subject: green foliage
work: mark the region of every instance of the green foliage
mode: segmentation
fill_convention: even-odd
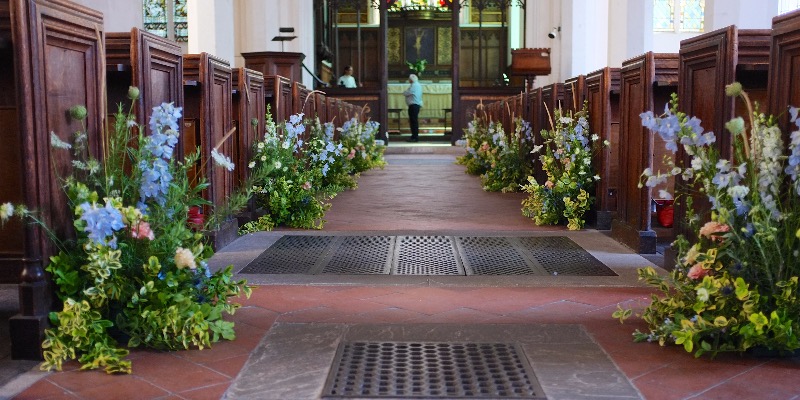
[[[583,110],[573,115],[562,115],[562,110],[557,108],[554,112],[552,130],[542,130],[542,136],[545,141],[543,145],[534,147],[534,152],[541,152],[540,160],[543,168],[547,173],[547,181],[543,184],[537,183],[533,177],[528,177],[528,184],[522,187],[530,195],[522,203],[522,213],[527,217],[532,218],[537,225],[552,225],[566,222],[569,230],[580,230],[585,224],[584,215],[593,201],[593,184],[601,178],[595,174],[592,165],[592,154],[596,149],[595,144],[600,137],[589,132],[587,110],[585,104]]]
[[[77,358],[84,369],[104,368],[108,373],[131,373],[131,362],[124,359],[128,353],[116,340],[125,337],[129,347],[145,346],[162,349],[204,348],[221,339],[233,339],[233,324],[222,319],[225,313],[232,314],[239,305],[229,302],[230,297],[250,294],[250,288],[242,281],[233,281],[230,267],[213,273],[206,262],[213,252],[204,245],[204,236],[187,225],[189,206],[208,205],[199,194],[209,185],[203,181],[191,182],[188,177],[198,158],[197,154],[186,155],[182,163],[173,159],[172,152],[178,141],[176,129],[181,110],[169,104],[154,108],[149,135],[142,126],[134,136],[132,128],[137,126],[131,114],[124,112],[121,105],[115,116],[114,129],[104,143],[104,162],[87,157],[84,133],[78,133],[72,143],[64,143],[54,136],[52,143],[56,151],[72,148],[74,173],[64,179],[64,187],[74,216],[75,240],[66,241],[54,238],[60,249],[46,268],[54,278],[63,309],[50,314],[52,328],[45,331],[43,370],[61,369],[64,362]],[[16,215],[37,220],[34,213],[20,210]]]
[[[681,236],[673,245],[678,251],[677,267],[666,276],[658,275],[653,268],[639,270],[639,278],[660,291],[641,315],[651,328],[646,332],[635,331],[635,340],[679,345],[696,356],[730,351],[743,352],[756,346],[786,353],[800,348],[800,300],[797,295],[800,258],[797,230],[800,226],[800,184],[797,179],[800,168],[800,130],[792,133],[788,151],[784,150],[783,135],[770,117],[751,112],[749,127],[738,117],[726,125],[733,136],[735,160],[722,159],[713,144],[717,138],[711,133],[704,133],[698,120],[677,111],[677,97],[673,96],[671,108],[658,118],[651,112],[642,114],[643,124],[659,134],[671,150],[677,151],[679,145],[693,158],[684,165],[682,158],[676,163],[668,159],[669,172],[646,170],[643,176],[644,184],[654,188],[670,175],[681,176],[687,183],[676,197],[682,200],[689,192],[698,197],[707,197],[714,210],[710,221],[699,227],[699,217],[691,214],[691,197],[685,197],[689,209],[688,222],[694,227],[696,238],[692,242]],[[752,111],[747,94],[735,88],[730,93],[742,97]],[[797,109],[791,109],[792,121],[796,123]]]

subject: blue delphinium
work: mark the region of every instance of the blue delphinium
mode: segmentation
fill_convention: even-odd
[[[79,205],[82,212],[80,219],[85,222],[86,226],[84,229],[87,233],[89,239],[97,245],[108,246],[112,248],[116,248],[116,237],[113,237],[115,231],[121,230],[125,226],[122,219],[122,214],[107,200],[104,207],[98,207],[96,203],[91,203],[85,202]],[[111,241],[107,238],[112,235]]]
[[[151,114],[149,124],[151,132],[164,132],[169,129],[177,132],[179,128],[177,121],[182,115],[182,107],[176,107],[171,103],[162,103],[161,105],[153,108],[153,113]]]

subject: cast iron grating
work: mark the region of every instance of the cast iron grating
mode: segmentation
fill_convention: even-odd
[[[344,342],[339,345],[323,394],[324,398],[478,398],[505,399],[544,399],[544,394],[524,354],[515,344],[503,343],[388,342]]]
[[[530,252],[532,257],[551,275],[601,276],[618,276],[614,272],[570,239],[562,236],[552,237],[529,237],[519,238],[524,248]]]
[[[323,273],[340,274],[388,274],[391,267],[391,252],[394,245],[394,237],[386,236],[346,236],[335,250],[333,256],[323,269]]]
[[[504,237],[457,237],[459,248],[462,254],[465,269],[469,274],[482,275],[531,275],[538,274],[531,267],[530,263],[519,253],[509,239]]]
[[[282,237],[243,269],[240,273],[261,274],[306,274],[311,273],[315,266],[324,255],[326,249],[334,238],[333,236],[313,236],[287,235]]]
[[[398,238],[395,255],[395,267],[392,273],[400,275],[464,275],[464,271],[460,264],[455,247],[449,237],[443,236],[403,236]]]

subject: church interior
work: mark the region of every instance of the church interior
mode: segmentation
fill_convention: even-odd
[[[413,398],[436,399],[581,399],[800,398],[800,299],[797,295],[800,231],[800,0],[0,0],[0,256],[0,398],[19,399],[282,399]],[[420,89],[421,105],[410,92]]]

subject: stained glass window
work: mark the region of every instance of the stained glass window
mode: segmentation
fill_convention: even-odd
[[[681,21],[680,32],[704,32],[704,0],[681,0],[681,6],[680,10],[681,14],[680,19]]]
[[[664,31],[671,32],[675,30],[674,21],[674,6],[673,0],[654,0],[653,17],[653,27],[654,31]]]
[[[143,3],[144,25],[145,30],[161,37],[168,38],[168,31],[167,27],[168,23],[168,15],[165,0],[144,0]]]
[[[175,0],[174,7],[174,17],[173,22],[174,24],[175,42],[187,42],[188,40],[187,0]]]
[[[143,0],[144,29],[147,31],[159,36],[180,42],[188,42],[188,36],[187,4],[188,0]]]
[[[781,14],[796,10],[796,9],[800,8],[800,0],[779,0],[779,13]]]

